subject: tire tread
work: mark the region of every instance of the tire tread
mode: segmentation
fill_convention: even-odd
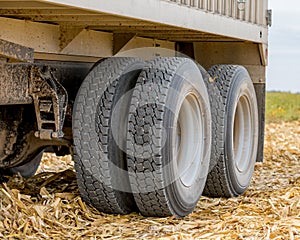
[[[167,95],[173,78],[179,65],[188,60],[183,58],[157,58],[151,62],[142,72],[137,82],[137,86],[133,94],[129,115],[129,131],[127,136],[128,162],[128,167],[130,183],[133,191],[136,203],[141,213],[145,216],[154,216],[163,217],[175,215],[169,202],[164,185],[165,181],[163,175],[163,167],[162,156],[160,150],[163,146],[163,116],[165,111]],[[150,84],[155,89],[148,88]],[[149,132],[144,130],[149,128]]]
[[[109,58],[96,65],[84,81],[80,89],[76,99],[73,116],[73,132],[75,147],[74,152],[74,156],[78,186],[83,200],[103,212],[117,214],[126,214],[130,212],[134,209],[134,201],[132,195],[128,193],[125,197],[118,191],[114,189],[112,181],[113,173],[110,168],[110,160],[108,154],[110,141],[109,143],[110,120],[113,108],[114,96],[118,87],[118,80],[130,65],[139,61],[134,58]],[[98,160],[99,154],[96,149],[101,149],[103,157]],[[90,132],[90,126],[95,126],[95,132]],[[131,201],[133,205],[129,206],[125,201]],[[104,93],[102,96],[98,96],[100,92]]]
[[[212,140],[211,165],[210,163],[211,169],[209,173],[206,184],[203,194],[209,197],[224,197],[228,198],[236,195],[230,190],[230,183],[227,175],[224,151],[224,142],[227,107],[227,100],[230,93],[230,89],[232,82],[233,78],[238,70],[239,70],[240,66],[236,65],[215,65],[208,70],[209,77],[205,78],[205,82],[209,92],[212,116]]]

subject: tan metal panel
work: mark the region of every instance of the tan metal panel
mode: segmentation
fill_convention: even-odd
[[[45,52],[51,52],[55,53],[59,52],[60,36],[60,31],[59,26],[47,24],[38,23],[34,23],[26,21],[4,18],[0,18],[0,39],[13,42],[21,45],[33,48],[36,51]],[[21,34],[25,32],[27,34]]]
[[[61,52],[61,54],[69,54],[87,56],[100,56],[105,57],[112,56],[112,49],[113,51],[112,42],[113,42],[112,35],[113,34],[109,33],[94,31],[84,29],[84,30],[73,39]]]
[[[6,40],[28,47],[33,48],[35,52],[57,54],[63,54],[78,55],[96,57],[105,57],[112,56],[112,34],[88,30],[83,30],[69,42],[65,48],[61,51],[61,34],[60,27],[55,25],[50,24],[36,23],[28,21],[19,20],[3,18],[0,17],[0,39]]]
[[[138,57],[143,59],[148,60],[155,58],[159,56],[171,57],[175,57],[176,55],[175,48],[175,44],[174,42],[162,41],[153,39],[145,38],[135,37],[126,44],[116,56],[119,57]],[[147,51],[145,51],[145,48],[147,48]]]
[[[208,68],[213,65],[218,64],[230,64],[251,65],[256,65],[261,62],[261,59],[258,44],[238,42],[234,43],[226,42],[222,43],[214,42],[203,42],[199,43],[194,44],[196,56],[197,61],[206,68]]]

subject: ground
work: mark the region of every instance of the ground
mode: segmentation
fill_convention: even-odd
[[[240,239],[300,239],[300,121],[267,124],[266,128],[265,163],[257,163],[254,179],[249,189],[243,196],[233,199],[211,199],[202,197],[194,213],[183,219],[165,218],[145,218],[136,213],[125,216],[116,216],[103,214],[85,205],[80,198],[77,190],[71,157],[58,158],[51,154],[45,154],[38,176],[26,181],[19,177],[12,178],[7,184],[0,187],[0,238],[9,239],[44,239],[48,238],[57,239],[118,239],[122,238],[137,239],[157,238],[166,239]]]

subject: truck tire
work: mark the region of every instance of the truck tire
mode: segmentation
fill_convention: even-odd
[[[187,215],[193,211],[203,191],[205,184],[209,166],[211,139],[211,119],[209,97],[200,72],[197,66],[192,60],[185,58],[157,58],[149,63],[140,75],[133,93],[128,119],[127,152],[128,169],[130,182],[136,203],[141,213],[145,216],[155,216],[160,217],[171,216],[182,217]]]
[[[258,145],[258,130],[259,128],[257,103],[255,90],[250,77],[247,71],[244,67],[233,65],[218,65],[211,68],[208,72],[211,77],[205,79],[210,93],[210,99],[212,111],[212,134],[213,142],[212,146],[210,171],[204,191],[204,195],[211,197],[235,197],[244,193],[247,189],[251,181],[255,165]]]
[[[118,214],[127,214],[136,208],[131,191],[127,172],[126,157],[124,152],[126,141],[127,117],[130,100],[123,99],[119,111],[113,111],[116,105],[124,94],[131,90],[134,87],[140,72],[144,65],[144,61],[133,58],[108,58],[97,65],[93,68],[84,81],[77,95],[73,112],[73,123],[74,157],[77,180],[80,192],[83,199],[86,203],[92,205],[100,211],[107,213]],[[119,134],[118,139],[112,134],[115,129]],[[114,121],[111,120],[114,113]]]
[[[40,151],[36,156],[32,158],[32,160],[27,163],[20,166],[12,167],[14,168],[7,169],[7,172],[10,174],[8,175],[12,175],[20,173],[20,175],[26,178],[30,178],[30,177],[34,176],[40,164],[43,154],[44,151]]]
[[[0,183],[8,180],[6,177],[12,176],[19,173],[19,174],[25,178],[29,178],[35,175],[36,172],[40,164],[41,160],[43,156],[43,151],[42,151],[36,155],[36,156],[32,158],[32,160],[25,164],[18,166],[6,169],[1,169],[0,167]]]

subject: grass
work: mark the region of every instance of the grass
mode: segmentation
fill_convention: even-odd
[[[266,119],[267,123],[275,122],[288,121],[292,121],[300,119],[300,94],[295,94],[283,92],[268,92],[266,98]]]

